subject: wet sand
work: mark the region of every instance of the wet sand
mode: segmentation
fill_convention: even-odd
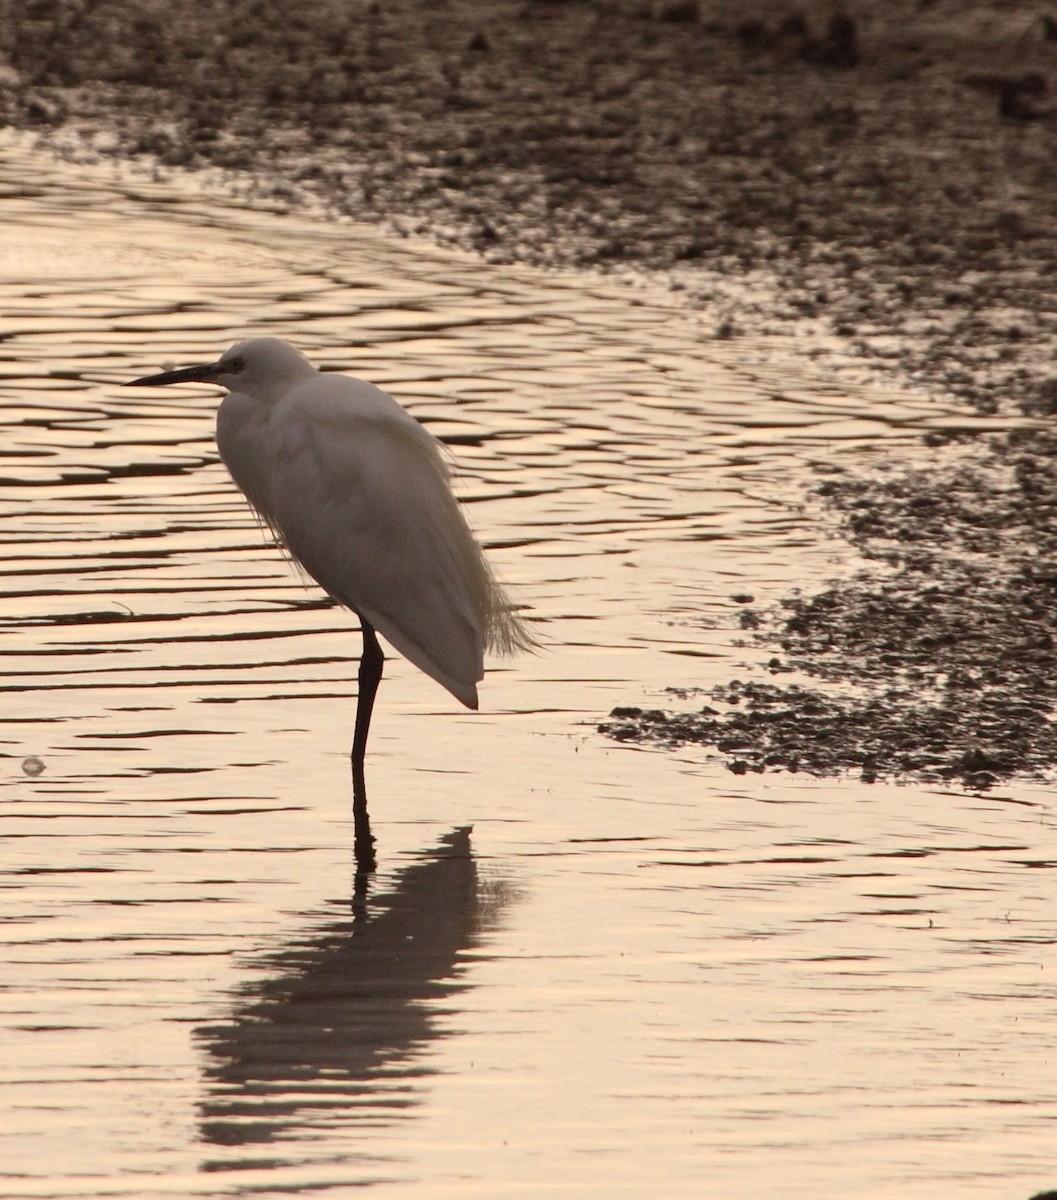
[[[1044,772],[1057,761],[1048,715],[1054,700],[1053,440],[1045,421],[1057,407],[1051,364],[1057,231],[1051,205],[1057,101],[1050,89],[1057,57],[1054,25],[1028,6],[861,2],[842,14],[762,1],[747,6],[655,0],[369,3],[297,12],[270,0],[219,10],[203,0],[182,5],[176,22],[111,0],[75,14],[46,4],[6,15],[0,110],[7,123],[37,129],[64,154],[146,156],[160,168],[230,169],[230,186],[282,206],[309,204],[472,248],[488,260],[582,267],[629,276],[659,272],[706,314],[718,341],[775,333],[849,381],[894,372],[901,381],[1009,420],[1007,435],[932,434],[934,466],[834,471],[818,479],[818,496],[871,564],[855,580],[762,611],[744,602],[745,636],[774,646],[772,680],[731,684],[686,715],[693,671],[674,679],[673,713],[635,716],[635,695],[607,727],[618,736],[726,746],[732,770],[794,769],[953,778],[979,789],[1012,772]],[[815,678],[818,686],[782,682],[792,669]]]

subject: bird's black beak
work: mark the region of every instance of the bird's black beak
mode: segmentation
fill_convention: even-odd
[[[216,382],[218,377],[222,373],[220,362],[210,364],[198,365],[141,378],[126,382],[121,386],[160,386],[188,382]]]

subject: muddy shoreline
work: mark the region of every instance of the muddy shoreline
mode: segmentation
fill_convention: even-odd
[[[75,11],[55,0],[0,1],[0,119],[69,155],[142,157],[160,169],[230,168],[254,196],[293,206],[302,202],[473,249],[489,260],[661,274],[706,314],[718,338],[768,331],[810,344],[832,371],[893,372],[903,382],[1009,418],[1016,429],[937,456],[932,471],[887,470],[820,479],[817,488],[848,537],[874,566],[819,597],[792,597],[775,613],[742,608],[745,636],[774,649],[770,680],[736,681],[694,709],[685,690],[665,712],[639,710],[634,697],[601,727],[614,737],[714,746],[732,770],[856,771],[865,780],[909,774],[981,788],[1018,773],[1045,774],[1056,765],[1057,650],[1054,439],[1045,420],[1056,412],[1057,251],[1057,26],[1028,5],[860,1],[831,9],[760,0],[736,7],[710,0],[374,0],[298,8],[268,0],[226,6],[188,0],[177,18],[157,4],[107,0]]]

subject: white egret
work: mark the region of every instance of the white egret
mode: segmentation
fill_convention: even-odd
[[[374,867],[363,766],[371,716],[385,658],[375,632],[469,708],[476,710],[486,648],[506,655],[536,645],[490,568],[454,496],[440,443],[389,395],[365,381],[319,372],[300,351],[280,339],[263,337],[237,343],[216,362],[139,378],[124,386],[157,386],[188,382],[214,383],[228,391],[217,412],[216,439],[220,454],[233,479],[284,550],[331,596],[358,615],[363,639],[352,761],[357,862],[366,870]]]

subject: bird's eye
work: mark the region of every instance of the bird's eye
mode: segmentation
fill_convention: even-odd
[[[245,360],[242,356],[237,356],[226,361],[223,365],[225,373],[234,374],[240,373],[245,367]]]

